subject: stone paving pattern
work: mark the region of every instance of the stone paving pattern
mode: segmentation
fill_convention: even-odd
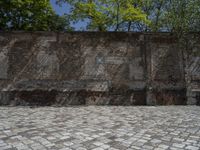
[[[21,107],[0,107],[0,150],[71,150],[130,150],[139,149],[148,150],[152,149],[165,150],[163,149],[177,150],[181,149],[196,150],[200,150],[200,107],[194,106],[175,106],[153,107],[126,107],[116,106],[112,107],[106,106],[88,106],[86,107],[41,107],[37,108]]]

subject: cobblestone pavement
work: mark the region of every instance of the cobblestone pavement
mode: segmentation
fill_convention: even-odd
[[[64,107],[66,108],[46,107],[33,108],[25,107],[0,107],[0,150],[9,149],[15,150],[20,149],[27,150],[31,149],[36,150],[46,150],[44,149],[61,150],[126,150],[143,149],[141,150],[157,149],[161,150],[166,149],[181,149],[196,150],[200,149],[200,107],[194,106],[178,106],[156,107],[124,107],[94,106],[90,106],[86,107]]]

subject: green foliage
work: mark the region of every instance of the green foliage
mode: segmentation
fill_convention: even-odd
[[[130,24],[135,21],[137,21],[143,23],[148,24],[151,22],[145,18],[147,18],[146,14],[142,11],[140,7],[134,4],[138,4],[138,0],[122,0],[124,1],[118,0],[86,0],[88,1],[82,0],[58,0],[58,2],[65,2],[71,5],[72,7],[71,11],[71,15],[72,21],[87,20],[88,22],[88,29],[91,30],[106,31],[114,29],[116,31],[122,30],[120,31],[130,30]]]
[[[71,9],[70,13],[65,15],[61,16],[56,15],[51,6],[49,0],[0,0],[0,30],[32,30],[53,31],[74,30],[70,26],[70,22],[74,22],[85,21],[87,24],[87,30],[102,31],[144,31],[146,32],[151,31],[156,32],[161,31],[171,31],[176,33],[180,35],[189,32],[200,32],[200,0],[57,0],[58,4],[66,3],[70,5]]]
[[[188,32],[193,32],[200,31],[200,5],[200,1],[198,0],[143,0],[142,9],[143,7],[144,12],[148,15],[148,19],[151,20],[151,24],[149,29],[145,31],[156,31],[154,32],[161,31],[167,31],[179,33]]]
[[[33,31],[38,30],[44,31],[49,30],[58,30],[56,29],[66,28],[69,24],[65,18],[64,20],[64,17],[59,18],[55,13],[52,8],[49,1],[47,0],[37,0],[39,1],[33,0],[1,0],[0,3],[0,29],[3,30],[29,30]],[[60,25],[57,27],[53,24],[56,22]]]
[[[75,29],[69,25],[71,24],[70,23],[69,16],[67,15],[60,16],[55,14],[51,16],[49,20],[49,30],[54,31],[72,31]]]
[[[177,32],[193,32],[200,31],[198,27],[196,26],[199,26],[200,16],[200,1],[198,0],[173,0],[168,7],[169,11],[166,14],[166,18],[165,16],[166,22],[165,21],[166,25],[172,30],[170,31]]]
[[[166,9],[166,4],[170,1],[168,0],[143,0],[142,5],[143,6],[141,6],[143,10],[147,15],[149,20],[151,20],[151,24],[147,27],[148,26],[144,26],[140,28],[140,31],[151,31],[155,32],[160,31],[162,30],[164,26],[163,25],[163,21],[165,17]],[[139,24],[138,26],[140,26]]]

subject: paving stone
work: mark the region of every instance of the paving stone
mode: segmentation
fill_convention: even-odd
[[[103,148],[99,147],[95,148],[92,150],[105,150]]]
[[[155,148],[153,146],[145,145],[141,148],[148,150],[151,150]]]
[[[185,146],[185,144],[174,143],[173,146],[179,148],[184,148]]]
[[[46,150],[108,150],[132,150],[143,149],[147,150],[156,149],[163,150],[167,149],[176,150],[182,149],[189,150],[200,150],[200,107],[194,106],[174,106],[152,107],[136,107],[114,106],[110,107],[104,106],[93,106],[79,107],[62,107],[58,108],[54,107],[40,107],[36,108],[22,107],[0,107],[0,150],[6,149],[19,150]]]
[[[199,150],[200,148],[200,147],[191,146],[187,146],[186,149],[189,150]]]
[[[168,149],[170,147],[167,145],[162,144],[157,147],[164,149]]]

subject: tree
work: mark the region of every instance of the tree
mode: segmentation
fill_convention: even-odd
[[[168,27],[170,31],[175,32],[195,32],[200,31],[200,29],[196,27],[199,26],[200,16],[200,1],[198,0],[172,0],[168,5],[168,11],[165,16],[165,23]]]
[[[200,31],[198,27],[200,24],[200,1],[198,0],[143,0],[142,6],[141,6],[143,10],[147,15],[149,20],[151,20],[151,25],[147,28],[140,28],[140,30],[151,31],[157,32],[158,31],[180,32],[193,32]]]
[[[0,29],[3,30],[30,30],[34,31],[37,30],[46,31],[51,30],[55,30],[59,29],[60,30],[65,29],[69,27],[69,23],[64,17],[60,17],[56,15],[51,6],[49,1],[47,0],[42,0],[38,1],[32,0],[2,0],[4,1],[0,1]],[[55,22],[59,24],[57,28],[54,24]]]
[[[60,16],[56,14],[54,14],[50,17],[49,21],[50,19],[49,27],[51,31],[73,31],[74,29],[75,28],[71,27],[69,17],[68,15],[64,15]]]
[[[71,5],[71,11],[70,16],[71,14],[72,21],[77,22],[75,21],[85,20],[88,22],[87,29],[91,30],[106,31],[110,30],[121,31],[130,31],[132,23],[136,21],[139,22],[146,23],[144,24],[149,24],[150,22],[147,18],[146,14],[143,12],[137,3],[142,3],[138,0],[122,0],[124,1],[118,0],[66,0],[58,0],[57,2],[61,4],[62,3],[64,2],[70,5]]]
[[[142,5],[143,6],[141,6],[143,10],[147,15],[149,20],[151,20],[151,24],[147,27],[146,25],[142,25],[140,24],[136,26],[139,27],[138,31],[144,31],[148,32],[149,31],[154,32],[163,31],[163,28],[165,28],[163,22],[166,11],[166,5],[168,2],[168,0],[143,0]]]

